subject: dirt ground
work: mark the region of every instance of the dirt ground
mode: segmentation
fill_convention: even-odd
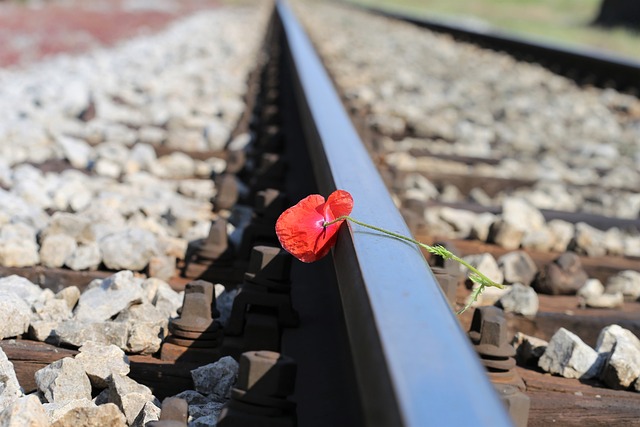
[[[206,9],[220,6],[220,0],[48,0],[33,1],[0,0],[0,67],[5,67],[28,64],[48,56],[64,52],[74,54],[100,47],[112,45],[124,39],[143,34],[149,34],[162,29],[175,19]]]

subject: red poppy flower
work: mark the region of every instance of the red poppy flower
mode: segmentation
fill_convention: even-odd
[[[283,248],[300,260],[308,263],[318,260],[326,255],[337,239],[337,232],[343,220],[325,227],[323,224],[339,217],[349,215],[353,207],[353,198],[349,193],[343,190],[335,190],[326,201],[323,196],[317,194],[308,196],[282,213],[276,223],[276,233]]]

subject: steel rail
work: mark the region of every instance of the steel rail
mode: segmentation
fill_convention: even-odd
[[[467,25],[447,20],[413,16],[403,13],[381,8],[360,5],[352,1],[347,2],[352,6],[382,16],[407,22],[417,26],[437,32],[449,34],[458,39],[466,41],[495,50],[501,50],[519,58],[530,61],[535,61],[557,73],[562,74],[580,83],[580,78],[587,76],[593,76],[597,79],[591,83],[601,86],[615,85],[619,90],[640,90],[640,61],[629,58],[590,48],[556,44],[549,42],[520,36],[496,29],[489,25]],[[562,69],[555,67],[560,65]]]
[[[333,256],[365,419],[368,426],[508,426],[511,422],[466,337],[419,250],[414,246],[350,225],[340,232]],[[326,195],[337,188],[349,191],[355,199],[353,217],[407,235],[408,230],[353,126],[321,62],[287,2],[280,0],[275,7],[285,33],[285,55],[294,77],[293,85],[320,191]]]

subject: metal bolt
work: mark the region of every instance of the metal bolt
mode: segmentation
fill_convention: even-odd
[[[457,278],[448,273],[444,268],[436,267],[431,267],[432,271],[440,287],[449,303],[452,308],[455,303],[457,287],[458,283]]]
[[[268,105],[263,108],[261,114],[262,118],[262,122],[268,125],[275,125],[278,123],[280,110],[277,105]]]
[[[500,308],[493,306],[479,307],[475,310],[470,330],[469,335],[475,346],[477,352],[483,355],[498,357],[511,357],[515,356],[515,349],[510,345],[507,333],[506,321],[504,317],[503,312]]]
[[[213,318],[219,317],[219,313],[216,306],[215,290],[215,286],[211,283],[204,280],[196,280],[191,282],[186,285],[184,290],[185,294],[197,293],[205,295],[207,300],[211,302],[210,306],[211,308],[210,312]]]
[[[173,397],[171,398],[167,398],[162,402],[161,413],[158,421],[154,421],[147,424],[150,427],[186,427],[188,420],[188,403],[183,399]]]
[[[281,283],[288,283],[289,281],[292,258],[288,253],[278,247],[266,246],[255,246],[251,252],[249,264],[246,277],[250,279],[254,278],[259,279],[273,281]]]
[[[215,340],[220,336],[220,327],[213,319],[213,311],[215,311],[215,306],[214,285],[208,282],[199,280],[188,284],[185,290],[182,309],[180,318],[171,320],[169,324],[169,328],[173,335],[190,340],[200,339],[204,340],[208,339]]]
[[[208,236],[207,237],[196,250],[199,258],[210,260],[217,260],[229,247],[227,229],[227,221],[223,218],[219,218],[212,221]]]
[[[284,197],[279,190],[269,188],[261,191],[257,192],[256,196],[254,212],[266,219],[271,219],[275,222],[277,218],[284,209],[285,202]]]
[[[296,362],[291,358],[272,351],[253,351],[244,353],[240,356],[238,379],[235,388],[245,391],[266,396],[284,398],[293,393],[295,384],[296,373],[297,369]]]
[[[213,202],[215,210],[230,209],[237,203],[239,196],[239,188],[235,176],[228,174],[222,174],[215,179],[215,186],[217,190],[217,194],[214,198]]]
[[[490,380],[495,384],[506,384],[514,386],[523,391],[527,388],[515,369],[515,349],[508,340],[506,322],[502,309],[494,306],[478,307],[474,313],[469,335],[480,358],[488,373]]]
[[[502,401],[505,405],[513,422],[516,427],[526,427],[528,423],[528,418],[530,406],[530,398],[513,385],[504,384],[494,385]]]
[[[217,267],[222,268],[227,267],[233,263],[235,252],[234,247],[230,245],[227,230],[227,219],[219,218],[211,222],[209,233],[206,239],[198,239],[189,243],[187,249],[184,259],[185,261],[181,271],[182,276],[192,278],[201,277],[219,282],[224,280],[212,273],[212,268]],[[242,272],[239,279],[242,280]]]

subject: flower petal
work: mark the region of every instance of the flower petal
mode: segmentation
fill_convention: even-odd
[[[283,248],[303,262],[312,262],[324,257],[335,243],[340,225],[342,221],[327,227],[323,226],[324,221],[330,221],[340,216],[347,215],[351,212],[353,205],[353,199],[347,191],[338,190],[330,195],[326,203],[324,197],[317,195],[308,196],[282,213],[276,223],[276,233]]]
[[[345,216],[349,215],[352,211],[354,202],[352,197],[350,193],[346,191],[342,190],[335,190],[328,198],[326,204],[329,208],[333,216],[332,220],[341,216]]]

